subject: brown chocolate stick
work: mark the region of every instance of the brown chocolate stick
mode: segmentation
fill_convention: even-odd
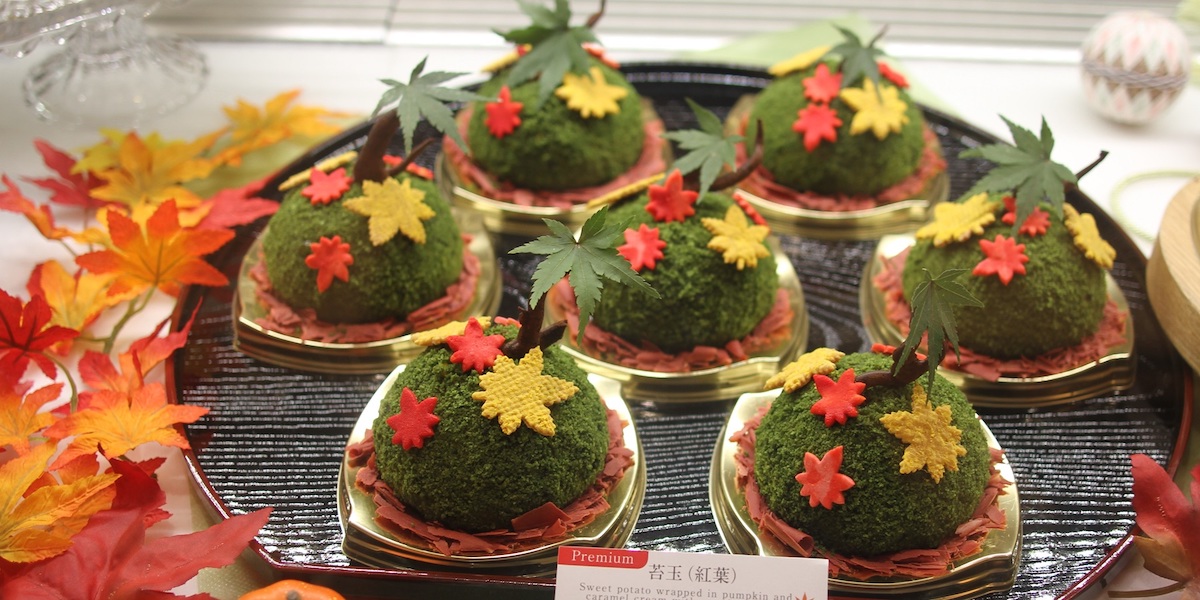
[[[434,138],[426,138],[417,144],[407,156],[403,158],[402,162],[386,171],[388,176],[394,176],[406,170],[408,166],[414,162],[416,158],[433,144]]]
[[[1107,156],[1109,151],[1102,150],[1097,158],[1093,162],[1086,166],[1075,175],[1077,180],[1080,179],[1086,175],[1103,161]]]
[[[717,191],[732,187],[746,178],[760,165],[763,157],[763,127],[761,121],[758,121],[753,151],[746,161],[739,165],[735,170],[719,175],[710,186],[710,190]]]
[[[894,368],[895,374],[890,370],[871,371],[859,374],[855,378],[856,382],[864,383],[868,387],[883,385],[906,385],[916,380],[928,370],[928,359],[919,359],[915,351],[910,353],[907,360],[897,368]],[[893,351],[892,356],[894,363],[899,360],[904,350],[903,346],[899,346]]]
[[[534,307],[522,311],[519,317],[520,329],[516,338],[508,341],[502,346],[503,353],[510,358],[515,360],[524,357],[527,352],[536,347],[544,349],[556,342],[561,338],[566,328],[566,321],[561,321],[551,324],[542,330],[541,325],[544,319],[544,296]]]
[[[601,0],[599,10],[588,18],[585,24],[587,28],[592,29],[600,20],[604,14],[606,6],[606,0]]]
[[[381,114],[372,126],[355,163],[353,174],[354,179],[359,182],[372,181],[378,183],[385,181],[388,176],[386,166],[383,160],[392,138],[400,126],[400,121],[395,111],[390,110]]]

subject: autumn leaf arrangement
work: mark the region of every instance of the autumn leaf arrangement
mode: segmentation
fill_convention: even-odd
[[[265,181],[253,178],[257,164],[295,144],[294,152],[337,130],[340,114],[296,103],[298,92],[285,92],[260,107],[242,101],[225,109],[227,125],[193,140],[169,139],[157,134],[104,130],[102,140],[76,156],[41,140],[35,145],[52,175],[25,179],[49,198],[44,204],[29,198],[14,179],[3,175],[0,209],[23,215],[49,243],[46,254],[71,256],[71,261],[51,259],[35,266],[24,292],[0,290],[0,567],[0,596],[18,598],[176,597],[169,591],[191,579],[199,569],[231,563],[266,521],[270,509],[232,518],[199,533],[156,539],[146,529],[167,517],[164,495],[153,475],[164,459],[132,462],[128,453],[151,443],[183,449],[189,445],[176,426],[201,419],[207,409],[172,404],[153,370],[186,342],[191,322],[167,334],[159,327],[117,351],[132,336],[126,327],[158,298],[177,296],[184,285],[226,286],[229,278],[204,260],[235,236],[234,228],[273,213],[277,204],[255,196]]]

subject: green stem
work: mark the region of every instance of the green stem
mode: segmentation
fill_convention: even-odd
[[[1180,581],[1163,587],[1146,590],[1123,591],[1111,590],[1107,590],[1107,595],[1111,598],[1141,598],[1154,597],[1166,594],[1183,589],[1187,585],[1188,581]]]
[[[140,298],[136,298],[130,301],[125,312],[104,340],[103,354],[107,354],[111,353],[116,340],[120,332],[132,317],[143,310],[148,304],[155,291],[155,287],[151,287],[145,295]]]
[[[78,404],[78,393],[77,386],[72,376],[70,371],[60,360],[49,354],[42,354],[49,359],[62,371],[66,378],[71,391],[70,402],[70,408],[72,413],[76,412]]]

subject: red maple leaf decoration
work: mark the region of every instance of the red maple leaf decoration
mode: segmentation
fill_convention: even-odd
[[[998,235],[993,242],[983,239],[979,240],[980,246],[986,258],[976,265],[972,271],[972,275],[981,276],[997,275],[1002,283],[1006,285],[1011,281],[1015,274],[1025,275],[1026,271],[1024,264],[1029,261],[1029,257],[1024,253],[1025,244],[1017,244],[1014,238],[1006,238],[1002,235]]]
[[[521,123],[520,113],[523,108],[524,103],[512,101],[509,87],[505,85],[499,90],[497,102],[488,102],[485,106],[487,113],[486,125],[493,136],[500,139],[512,133]]]
[[[878,60],[877,65],[881,76],[888,80],[896,86],[903,89],[909,87],[909,83],[905,76],[894,70],[886,63]]]
[[[19,299],[0,289],[0,363],[4,368],[18,374],[23,373],[30,361],[34,362],[47,377],[54,379],[57,373],[54,362],[43,353],[57,343],[75,338],[79,335],[78,331],[57,325],[51,326],[52,310],[42,295],[33,295],[29,302],[24,304]]]
[[[895,352],[896,348],[895,346],[881,343],[873,343],[870,349],[871,353],[882,354],[890,356]],[[924,354],[917,352],[915,354],[918,360],[926,360],[927,356]]]
[[[483,335],[483,329],[478,320],[473,317],[468,320],[463,335],[448,336],[446,342],[453,352],[450,358],[451,362],[461,365],[463,372],[473,369],[477,372],[481,373],[492,367],[497,356],[502,354],[501,347],[505,341],[505,336],[497,334],[488,336]]]
[[[819,104],[811,104],[798,111],[798,119],[794,122],[792,127],[795,132],[804,134],[804,146],[809,152],[813,151],[823,140],[833,142],[837,141],[837,129],[843,124],[835,110],[825,105]]]
[[[332,239],[322,236],[318,242],[309,244],[311,252],[305,259],[306,266],[317,271],[317,286],[319,292],[324,292],[329,288],[335,278],[347,283],[349,279],[348,266],[354,263],[354,259],[350,252],[350,244],[342,242],[340,235],[334,235]]]
[[[434,176],[433,172],[427,168],[412,162],[406,166],[406,171],[423,179],[428,180],[433,180]],[[405,158],[393,155],[385,155],[383,158],[384,163],[393,167],[402,163]]]
[[[646,206],[646,210],[658,222],[684,221],[688,217],[695,214],[694,204],[698,195],[697,191],[684,190],[682,184],[682,175],[677,168],[669,174],[664,185],[650,185],[648,191],[649,201]]]
[[[839,472],[843,459],[843,446],[838,446],[826,452],[820,460],[812,453],[805,452],[805,471],[796,475],[795,479],[802,485],[800,495],[809,498],[810,507],[815,507],[819,504],[827,509],[832,509],[833,504],[844,504],[843,492],[856,484],[850,477]]]
[[[255,196],[265,186],[268,176],[241,187],[222,189],[205,202],[210,206],[208,214],[197,224],[197,229],[226,229],[250,223],[261,217],[272,215],[280,208],[278,202]]]
[[[855,381],[854,369],[850,368],[843,372],[836,383],[826,375],[816,373],[813,377],[814,384],[821,397],[812,407],[810,411],[813,415],[823,416],[826,427],[831,427],[835,422],[844,426],[848,418],[859,416],[856,407],[865,401],[865,397],[860,394],[865,387],[865,383]]]
[[[744,194],[736,190],[733,194],[733,198],[736,203],[756,225],[767,226],[767,222],[757,210],[750,203]]]
[[[72,173],[72,169],[78,160],[42,139],[35,139],[34,144],[46,166],[57,174],[59,178],[25,178],[26,180],[43,189],[51,192],[50,201],[60,204],[83,207],[89,209],[96,209],[108,203],[92,197],[90,193],[92,189],[98,186],[103,182],[87,173]]]
[[[418,402],[416,395],[406,386],[402,391],[399,406],[399,412],[386,420],[387,424],[396,431],[392,439],[392,444],[399,444],[405,451],[415,448],[422,448],[425,440],[434,434],[433,428],[441,419],[433,413],[438,400],[436,397],[429,397]]]
[[[659,239],[659,228],[650,228],[645,224],[641,224],[637,230],[627,228],[624,232],[625,243],[617,248],[618,252],[630,262],[632,269],[639,272],[645,269],[655,269],[656,261],[662,259],[664,255],[662,251],[667,246],[666,241]]]
[[[805,91],[805,96],[812,101],[818,103],[828,103],[838,96],[841,89],[842,73],[832,73],[824,62],[817,66],[813,75],[803,80]]]
[[[1136,514],[1136,523],[1144,535],[1134,536],[1134,543],[1143,556],[1148,570],[1157,575],[1175,581],[1178,585],[1152,590],[1161,594],[1173,589],[1184,589],[1181,598],[1194,598],[1200,595],[1200,465],[1195,466],[1190,473],[1192,480],[1190,485],[1191,503],[1162,467],[1153,459],[1143,454],[1132,454],[1133,495],[1132,504]]]
[[[1049,212],[1043,211],[1040,207],[1034,207],[1033,211],[1028,215],[1025,221],[1018,230],[1018,233],[1031,236],[1036,236],[1045,234],[1051,225]],[[1003,200],[1006,210],[1005,214],[1002,217],[1002,222],[1009,225],[1015,223],[1016,217],[1015,198],[1011,196],[1005,196]]]
[[[350,188],[351,179],[346,173],[345,168],[341,167],[327,174],[315,167],[310,170],[310,184],[302,189],[301,193],[310,199],[311,205],[325,205],[340,198]]]

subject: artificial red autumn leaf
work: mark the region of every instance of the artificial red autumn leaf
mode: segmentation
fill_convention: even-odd
[[[1173,589],[1182,589],[1181,600],[1195,600],[1200,597],[1200,464],[1191,470],[1191,504],[1159,464],[1145,454],[1134,454],[1132,458],[1133,490],[1133,507],[1136,513],[1136,523],[1146,535],[1133,537],[1135,544],[1143,556],[1146,568],[1153,573],[1181,584],[1160,591],[1164,593]]]
[[[822,506],[826,509],[832,509],[833,504],[844,504],[844,491],[853,487],[855,483],[850,477],[839,472],[843,459],[843,447],[839,445],[825,453],[819,460],[813,453],[805,452],[805,471],[795,475],[797,482],[802,483],[800,495],[809,498],[810,507]]]
[[[463,335],[452,335],[447,337],[446,342],[453,352],[450,358],[451,362],[462,365],[463,373],[472,369],[480,373],[493,366],[497,356],[502,354],[501,347],[505,341],[505,336],[497,334],[488,336],[483,335],[483,327],[476,318],[472,317],[468,320]]]
[[[524,103],[512,101],[510,88],[506,85],[499,90],[497,101],[487,103],[485,107],[488,114],[486,124],[491,134],[499,140],[512,133],[521,123],[520,113],[523,108]]]
[[[107,210],[107,221],[113,248],[80,255],[76,260],[77,264],[94,273],[117,273],[117,280],[114,284],[113,293],[119,293],[129,290],[138,293],[155,286],[169,295],[177,295],[184,284],[222,286],[228,283],[226,276],[200,258],[217,250],[236,235],[230,230],[185,230],[180,226],[178,210],[174,201],[167,201],[158,207],[147,221],[144,229],[133,220],[117,211]]]
[[[403,449],[407,451],[413,448],[422,448],[425,440],[432,436],[434,432],[432,427],[440,421],[439,417],[433,413],[437,403],[437,397],[429,397],[418,402],[415,394],[406,386],[402,389],[398,413],[386,419],[387,424],[395,430],[392,440],[392,444],[400,444]]]
[[[13,385],[0,382],[0,449],[10,445],[19,456],[30,451],[30,438],[53,423],[55,417],[49,412],[41,410],[46,404],[55,400],[60,396],[63,385],[59,383],[48,385],[27,394],[28,385]]]
[[[5,175],[0,178],[6,189],[0,192],[0,210],[23,214],[37,229],[42,236],[51,240],[61,240],[74,236],[72,231],[57,226],[48,206],[37,206],[30,199],[23,195],[11,179]]]
[[[1016,243],[1015,238],[1006,238],[1000,233],[993,242],[980,238],[979,243],[986,258],[976,265],[972,271],[972,275],[981,276],[996,275],[1005,286],[1011,281],[1015,274],[1025,275],[1026,271],[1024,264],[1029,261],[1029,257],[1024,253],[1025,245]]]
[[[1043,210],[1039,207],[1034,207],[1019,229],[1017,233],[1033,236],[1044,235],[1051,225],[1049,213]],[[1006,195],[1003,199],[1006,211],[1002,218],[1002,222],[1010,225],[1014,224],[1016,220],[1016,201],[1014,197]]]
[[[856,407],[864,402],[866,398],[860,394],[865,387],[865,383],[855,381],[855,376],[853,368],[847,368],[835,383],[828,375],[819,374],[813,375],[813,381],[821,397],[811,408],[810,412],[815,415],[824,417],[825,427],[831,427],[835,422],[842,425],[846,423],[848,418],[857,417],[858,413]]]
[[[841,73],[831,73],[826,63],[822,63],[817,66],[813,75],[803,80],[805,95],[811,102],[827,104],[839,96],[843,77]]]
[[[351,187],[351,178],[347,175],[344,167],[339,167],[328,174],[314,167],[310,171],[310,184],[301,190],[301,194],[310,199],[310,203],[315,206],[328,204],[340,198]]]
[[[130,394],[135,390],[144,386],[146,375],[154,368],[163,362],[176,350],[183,346],[190,332],[192,320],[190,319],[181,329],[164,336],[158,336],[158,328],[147,336],[132,343],[127,350],[118,355],[118,362],[115,366],[108,354],[88,350],[81,358],[77,368],[81,381],[94,390],[106,390]],[[88,392],[82,392],[81,400],[86,406]]]
[[[798,111],[798,119],[792,124],[793,131],[804,134],[804,144],[807,151],[811,152],[820,144],[822,140],[832,142],[837,141],[837,132],[842,123],[835,110],[826,105],[818,104],[810,104]]]
[[[682,175],[677,168],[669,174],[664,185],[651,185],[648,190],[649,201],[646,206],[646,210],[658,222],[683,221],[695,213],[694,205],[698,196],[697,192],[683,189],[682,182]]]
[[[0,363],[10,363],[16,372],[23,373],[30,361],[37,365],[44,375],[52,379],[56,377],[57,372],[54,362],[44,354],[46,350],[58,343],[75,338],[79,335],[78,331],[51,324],[52,311],[43,297],[34,295],[26,304],[0,289]]]
[[[317,271],[317,287],[319,292],[325,292],[330,286],[335,278],[347,283],[349,279],[348,266],[354,263],[354,259],[350,252],[350,244],[342,242],[340,235],[334,235],[332,239],[324,236],[320,238],[318,242],[309,244],[311,252],[305,259],[306,266]]]
[[[655,269],[656,261],[664,257],[662,250],[667,246],[666,241],[659,239],[659,228],[650,228],[645,224],[641,224],[637,230],[627,228],[624,232],[625,244],[617,247],[617,251],[629,261],[632,269],[639,272],[645,269]]]
[[[896,87],[904,89],[909,87],[909,83],[904,75],[894,70],[886,63],[878,60],[877,65],[881,76],[893,83]]]
[[[240,187],[223,189],[206,200],[202,206],[208,213],[196,224],[196,229],[225,229],[250,223],[262,217],[272,215],[278,210],[279,206],[277,202],[255,196],[266,184],[267,178],[264,177]]]
[[[82,207],[86,209],[96,209],[103,205],[103,201],[92,197],[91,190],[98,185],[99,181],[86,172],[80,173],[73,171],[78,160],[44,140],[34,139],[34,145],[47,167],[57,174],[59,178],[25,178],[31,183],[51,193],[50,200],[58,204]]]

